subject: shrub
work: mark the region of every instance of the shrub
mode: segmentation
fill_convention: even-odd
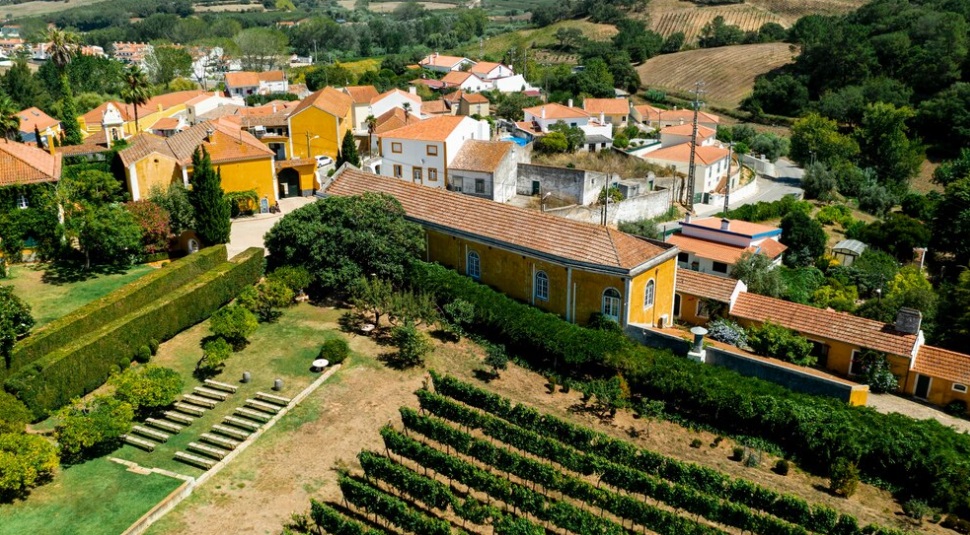
[[[809,341],[790,330],[779,325],[766,321],[762,326],[755,326],[748,329],[748,342],[754,352],[760,355],[777,358],[803,366],[813,366],[817,359],[811,355],[812,346]]]
[[[848,226],[854,220],[851,216],[851,208],[842,204],[823,206],[815,216],[815,220],[824,225],[830,225],[837,223],[844,227]]]
[[[0,434],[7,433],[19,433],[24,431],[26,424],[31,421],[31,413],[23,403],[15,397],[0,389]]]
[[[209,327],[213,335],[223,338],[232,345],[235,350],[239,350],[248,343],[247,339],[258,327],[258,320],[254,314],[244,307],[239,305],[229,305],[212,314]]]
[[[761,456],[759,452],[750,452],[745,460],[745,466],[751,468],[760,466],[761,462]]]
[[[267,276],[268,279],[280,281],[288,287],[295,293],[299,294],[309,287],[312,282],[312,277],[308,270],[301,266],[281,266]]]
[[[970,534],[970,522],[962,519],[954,515],[949,515],[941,522],[941,526],[955,531],[961,534]]]
[[[587,327],[590,329],[602,331],[619,334],[623,334],[623,330],[619,323],[613,319],[601,313],[597,312],[592,314],[591,315]]]
[[[444,317],[445,315],[447,329],[450,333],[459,338],[465,334],[465,327],[471,323],[474,319],[475,313],[474,305],[462,299],[457,299],[443,306]]]
[[[121,436],[130,430],[134,416],[133,407],[128,403],[110,396],[97,396],[82,404],[77,402],[60,410],[58,414],[58,423],[55,429],[55,435],[61,450],[62,458],[70,462],[78,461],[89,455],[95,455],[116,445]]]
[[[493,377],[499,377],[499,371],[507,369],[509,359],[504,345],[487,343],[486,348],[486,356],[484,360],[484,363],[491,368]]]
[[[400,365],[404,367],[409,367],[422,364],[426,355],[431,351],[433,347],[427,335],[417,329],[412,322],[407,322],[394,328],[392,332],[392,339],[395,346],[398,350],[397,360]]]
[[[145,363],[149,362],[152,355],[150,347],[147,345],[142,345],[144,346],[139,346],[135,353],[134,358],[135,361],[141,363]]]
[[[903,504],[903,512],[909,517],[921,523],[924,517],[925,517],[932,512],[926,502],[921,500],[912,499],[907,501]]]
[[[0,501],[8,501],[14,498],[23,497],[29,489],[51,477],[59,464],[57,451],[54,445],[44,437],[19,433],[0,433],[0,482]]]
[[[318,357],[318,358],[327,360],[332,365],[341,364],[349,354],[350,350],[349,345],[345,339],[341,337],[337,337],[326,340],[322,345]]]
[[[149,348],[151,356],[155,356],[159,348],[160,344],[157,339],[151,338],[148,343]]]
[[[790,467],[789,462],[784,459],[779,459],[774,466],[774,471],[780,475],[785,476],[789,473]]]
[[[857,465],[843,458],[839,458],[834,464],[831,470],[830,481],[830,491],[837,495],[847,498],[851,497],[857,489],[859,481],[859,473]]]
[[[114,393],[115,397],[130,404],[136,412],[141,409],[155,409],[171,405],[181,393],[184,383],[180,374],[174,370],[154,365],[149,365],[136,368],[131,368],[120,374],[111,378],[110,383],[115,389]]]
[[[260,322],[272,322],[277,320],[282,313],[280,309],[288,307],[294,304],[294,291],[281,281],[276,279],[266,279],[255,286],[244,289],[237,299],[238,304],[256,315]]]
[[[690,447],[695,448],[700,448],[702,445],[702,441],[698,438],[696,438],[691,441],[690,446]]]
[[[732,450],[732,454],[731,459],[739,462],[743,460],[744,458],[745,449],[742,447],[733,447]]]
[[[708,337],[713,340],[719,341],[736,347],[743,348],[748,347],[747,334],[743,328],[735,322],[724,318],[718,318],[708,323],[707,327],[708,331]]]
[[[967,415],[967,403],[963,400],[952,400],[944,407],[944,411],[948,414],[955,417],[963,417]]]
[[[8,274],[7,263],[5,258],[1,257],[0,258],[0,279],[2,279],[7,278]]]
[[[216,337],[206,341],[202,346],[203,352],[203,356],[197,364],[197,370],[211,373],[215,373],[225,362],[231,355],[233,351],[231,344],[221,337]]]

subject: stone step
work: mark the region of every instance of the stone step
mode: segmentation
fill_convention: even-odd
[[[212,409],[216,407],[217,403],[216,401],[202,397],[193,395],[192,394],[183,396],[182,401],[208,409]]]
[[[212,468],[216,463],[215,461],[180,451],[177,451],[174,456],[175,459],[191,465],[206,469]]]
[[[223,426],[218,424],[213,426],[212,431],[219,434],[240,440],[244,440],[249,436],[249,432],[236,428]]]
[[[261,392],[257,392],[255,397],[260,400],[266,402],[281,406],[285,406],[290,403],[290,399],[283,397],[267,393]]]
[[[239,442],[217,435],[209,433],[204,433],[200,436],[200,440],[229,450],[235,449],[239,444]]]
[[[168,421],[149,418],[144,422],[149,426],[154,427],[175,434],[179,433],[184,427]]]
[[[178,412],[172,411],[166,411],[164,414],[165,419],[173,421],[183,425],[189,425],[194,422],[194,418]]]
[[[256,422],[239,418],[232,416],[226,416],[223,421],[226,425],[231,425],[252,431],[256,431],[260,426],[260,424]]]
[[[245,403],[246,406],[263,412],[267,412],[273,414],[277,414],[282,408],[278,406],[268,403],[254,399],[247,399]]]
[[[225,392],[218,391],[202,387],[197,387],[193,389],[193,393],[199,396],[220,401],[224,401],[228,398],[229,394]]]
[[[175,409],[178,411],[192,416],[199,417],[203,416],[205,411],[201,408],[197,406],[182,402],[178,402],[174,404]]]
[[[187,446],[188,450],[221,460],[230,452],[215,447],[195,442],[190,442]]]
[[[263,412],[241,407],[235,409],[234,412],[235,415],[265,423],[269,421],[273,416]]]
[[[213,389],[222,391],[230,393],[235,393],[239,387],[236,386],[208,379],[207,378],[204,382],[205,385]]]
[[[143,449],[149,452],[153,452],[155,448],[156,444],[153,442],[140,438],[128,435],[122,435],[121,440],[126,443]]]
[[[146,428],[135,424],[132,429],[132,433],[151,439],[157,442],[166,442],[170,437],[170,435],[151,429]]]

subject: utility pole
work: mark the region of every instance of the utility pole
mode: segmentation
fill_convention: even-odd
[[[693,111],[692,132],[690,148],[689,170],[686,187],[687,195],[685,206],[689,212],[693,211],[695,188],[695,173],[696,145],[698,129],[698,115],[700,104],[700,96],[702,92],[703,82],[698,81],[695,85],[693,105]]]
[[[724,204],[724,208],[723,210],[726,214],[729,210],[729,202],[731,186],[731,167],[733,156],[733,140],[729,145],[729,156],[727,168],[727,177],[725,195]],[[741,169],[740,162],[739,163],[739,170]]]

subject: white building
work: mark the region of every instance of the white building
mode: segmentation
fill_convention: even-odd
[[[380,95],[376,88],[370,84],[366,86],[351,86],[345,87],[340,90],[351,97],[352,105],[352,118],[353,122],[352,129],[355,135],[364,135],[368,133],[366,121],[367,117],[371,115],[378,116],[373,114],[371,110],[371,101]]]
[[[422,68],[433,71],[446,73],[452,71],[459,71],[468,66],[474,66],[476,62],[464,57],[447,56],[434,53],[420,60],[419,64]]]
[[[702,146],[698,145],[695,151],[695,173],[694,190],[697,195],[713,192],[719,189],[719,185],[722,180],[726,180],[728,165],[729,150],[714,145]],[[640,156],[643,160],[665,167],[674,167],[676,171],[685,175],[689,175],[691,146],[688,142],[658,149]],[[737,167],[732,171],[737,173]],[[701,202],[697,200],[693,202]]]
[[[487,121],[478,121],[468,117],[443,115],[412,123],[379,135],[379,147],[382,160],[379,171],[382,175],[395,177],[432,187],[447,188],[449,184],[449,168],[467,140],[490,140],[490,128]]]
[[[244,97],[256,94],[262,95],[288,92],[288,83],[284,72],[278,71],[255,72],[245,71],[226,73],[225,78],[226,89],[230,96],[237,97]]]
[[[493,80],[493,79],[509,77],[515,74],[511,67],[498,63],[482,61],[477,63],[469,69],[469,72],[485,80]]]
[[[459,71],[454,71],[445,75],[441,80],[445,87],[456,87],[463,91],[478,92],[492,89],[493,85],[490,81],[485,80],[469,72]]]
[[[490,80],[492,84],[492,89],[504,93],[536,91],[539,89],[529,84],[522,75],[513,75],[506,77],[498,78]]]
[[[227,98],[220,92],[210,92],[195,97],[186,102],[186,109],[185,113],[187,121],[189,125],[194,125],[205,120],[202,116],[212,111],[224,106],[245,106],[245,102],[243,98],[239,97]]]
[[[672,126],[661,129],[660,132],[661,148],[665,148],[681,144],[690,143],[693,135],[693,124],[683,124],[685,125]],[[697,136],[698,146],[711,146],[717,144],[716,137],[716,130],[705,126],[698,125]]]
[[[669,236],[666,241],[679,247],[678,263],[680,268],[687,269],[724,277],[729,277],[732,268],[745,252],[765,255],[772,259],[774,265],[780,265],[786,246],[780,243],[781,230],[775,227],[738,220],[714,218],[691,219],[689,214],[681,224],[681,232]]]
[[[527,151],[513,142],[500,141],[467,140],[451,163],[448,174],[450,190],[505,203],[516,195],[518,162],[528,160]]]
[[[552,125],[562,122],[569,126],[579,128],[586,134],[586,143],[581,150],[593,151],[606,149],[612,146],[612,126],[608,124],[602,114],[596,117],[592,116],[584,110],[573,106],[571,99],[567,105],[549,103],[524,109],[524,121],[517,123],[518,128],[531,136],[548,134]]]
[[[369,115],[379,116],[394,108],[404,108],[407,103],[410,112],[421,117],[421,112],[422,100],[416,93],[416,89],[412,86],[409,91],[405,91],[398,89],[392,89],[371,99]]]

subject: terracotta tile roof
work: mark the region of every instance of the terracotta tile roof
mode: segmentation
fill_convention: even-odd
[[[460,86],[463,83],[469,78],[476,75],[469,72],[453,71],[446,74],[440,81],[446,85]]]
[[[290,94],[293,94],[298,96],[303,95],[308,95],[310,92],[307,85],[302,83],[289,83],[287,89]]]
[[[585,118],[591,115],[578,107],[570,107],[556,103],[548,103],[541,105],[523,109],[524,114],[530,114],[537,118],[542,118],[542,110],[545,109],[545,119],[552,119]]]
[[[390,90],[371,99],[371,104],[378,102],[390,96],[396,95],[400,95],[416,103],[420,103],[422,102],[421,98],[414,94],[411,94],[410,92],[395,88]]]
[[[487,97],[479,93],[471,93],[465,92],[461,97],[461,99],[471,104],[489,104],[490,102]]]
[[[288,168],[311,166],[315,169],[317,165],[316,159],[310,158],[300,159],[278,160],[274,164],[277,171]]]
[[[189,165],[195,149],[202,144],[211,156],[213,164],[218,164],[244,160],[272,157],[275,153],[262,143],[250,133],[218,121],[206,121],[167,138],[163,138],[149,134],[140,134],[129,139],[129,147],[118,152],[119,156],[126,166],[154,152],[174,158],[182,165]],[[213,137],[211,141],[207,139],[210,129]]]
[[[668,242],[676,245],[683,251],[692,253],[700,257],[729,264],[734,264],[743,254],[747,250],[743,247],[728,245],[712,241],[691,237],[678,233],[672,235],[667,238]]]
[[[242,71],[240,72],[230,72],[225,74],[225,84],[228,88],[239,87],[252,87],[259,86],[260,78],[257,72]]]
[[[693,123],[686,123],[686,124],[671,126],[659,130],[661,134],[666,134],[682,136],[691,136],[693,131]],[[698,137],[704,139],[712,137],[716,135],[716,130],[702,125],[698,125]]]
[[[59,120],[53,118],[48,115],[36,107],[30,107],[15,114],[20,118],[20,131],[33,133],[35,128],[41,132],[50,127],[51,128],[59,124]]]
[[[157,153],[170,158],[178,160],[178,158],[173,152],[167,143],[165,138],[151,133],[140,133],[128,139],[128,146],[124,149],[118,152],[120,158],[124,166],[126,167],[151,154]]]
[[[451,113],[444,100],[423,101],[421,109],[422,113],[426,115],[449,114]]]
[[[467,59],[463,57],[450,56],[435,54],[431,54],[420,61],[418,65],[425,66],[439,66],[453,68],[454,66]]]
[[[395,130],[413,122],[422,120],[412,113],[407,119],[406,114],[402,108],[393,108],[376,118],[375,134],[383,134]]]
[[[438,89],[443,88],[445,84],[439,80],[429,79],[418,79],[413,81],[410,83],[424,85],[432,89]]]
[[[55,151],[66,156],[89,155],[107,152],[110,150],[107,144],[107,133],[103,130],[92,133],[83,139],[82,143],[78,145],[72,145],[57,147]]]
[[[633,107],[639,113],[644,120],[651,121],[658,121],[662,110],[653,106],[644,104],[645,105],[638,105]]]
[[[160,119],[148,128],[154,130],[174,130],[179,126],[180,122],[178,118],[172,117],[166,117]]]
[[[606,115],[625,115],[629,113],[629,102],[623,98],[586,98],[583,103],[583,109],[587,112],[593,115],[597,115],[602,112]]]
[[[749,247],[748,249],[755,253],[763,254],[773,259],[777,258],[787,250],[787,246],[772,238],[764,240],[757,245]]]
[[[301,101],[298,105],[294,107],[290,113],[290,118],[311,107],[316,107],[321,110],[338,118],[342,119],[346,117],[350,111],[352,106],[352,101],[350,96],[345,93],[328,86],[311,94]]]
[[[208,93],[198,90],[189,90],[160,95],[153,97],[145,104],[137,107],[140,119],[159,110],[159,106],[164,111],[181,104],[186,104],[195,98]],[[116,107],[125,121],[134,121],[134,106],[118,101],[110,101],[102,104],[82,116],[86,124],[100,124],[104,112],[109,104]]]
[[[690,163],[690,143],[682,143],[653,151],[643,155],[642,158],[646,160],[659,160],[686,163]],[[729,150],[711,146],[698,146],[695,152],[696,160],[706,165],[709,165],[723,159],[727,158],[729,154]]]
[[[910,358],[917,339],[916,335],[900,333],[891,325],[841,312],[821,309],[746,292],[739,294],[729,314],[736,317],[761,322],[770,321],[798,332],[803,335],[815,336],[843,342],[860,347]]]
[[[732,295],[739,282],[732,278],[717,276],[687,269],[677,268],[676,291],[708,299],[713,299],[722,303],[729,303]]]
[[[467,117],[461,116],[442,115],[433,117],[417,122],[412,122],[405,126],[384,133],[382,137],[398,139],[404,139],[428,141],[444,141],[459,125]]]
[[[483,61],[479,62],[472,67],[469,72],[477,74],[487,75],[493,70],[502,66],[502,64],[493,62],[487,62]]]
[[[359,104],[363,104],[370,103],[373,99],[379,95],[379,93],[375,87],[371,85],[364,86],[352,86],[344,87],[343,91],[349,95],[354,103]]]
[[[0,186],[6,186],[18,184],[28,184],[57,181],[61,173],[62,155],[58,153],[53,155],[34,146],[2,139],[0,143]]]
[[[286,80],[284,72],[280,70],[276,70],[272,71],[267,71],[258,73],[257,76],[258,80],[264,82],[281,82]]]
[[[684,123],[689,123],[693,122],[693,111],[686,109],[681,109],[677,110],[659,110],[659,121],[681,121]],[[703,122],[720,123],[720,117],[704,112],[698,111],[698,121]]]
[[[515,123],[518,128],[522,130],[530,133],[536,136],[544,135],[540,127],[536,124],[531,121],[519,121]]]
[[[970,355],[926,345],[922,345],[919,350],[912,370],[920,374],[966,385],[970,383]]]
[[[751,237],[764,234],[773,233],[780,234],[780,228],[772,226],[733,219],[729,221],[729,232],[740,234]],[[694,226],[717,230],[721,229],[722,218],[712,217],[706,218],[697,218],[693,219],[689,222],[681,222],[685,226]]]
[[[445,190],[414,184],[398,179],[370,174],[348,167],[343,167],[326,193],[341,196],[357,195],[369,192],[387,193],[397,198],[404,208],[408,218],[427,226],[469,236],[515,250],[522,250],[566,263],[597,267],[625,274],[636,271],[652,261],[669,258],[676,254],[676,249],[667,244],[638,238],[608,227],[579,222]]]
[[[514,143],[507,141],[497,141],[467,140],[464,144],[449,167],[453,170],[463,170],[493,173],[514,147]]]

